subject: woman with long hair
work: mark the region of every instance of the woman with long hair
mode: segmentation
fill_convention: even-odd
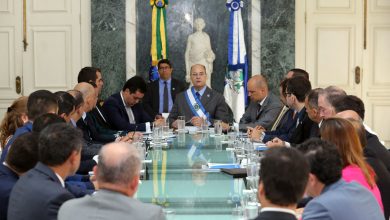
[[[322,123],[320,129],[321,139],[329,141],[335,144],[338,148],[343,164],[342,178],[348,182],[355,181],[359,183],[371,191],[377,200],[383,211],[383,206],[381,197],[380,192],[376,184],[375,179],[376,174],[370,166],[366,162],[363,155],[363,149],[360,142],[359,137],[352,123],[345,119],[339,118],[329,118]]]
[[[13,135],[15,132],[17,128],[21,127],[25,123],[28,121],[27,110],[27,103],[28,97],[26,96],[22,96],[15,100],[10,107],[9,106],[1,123],[0,128],[0,143],[2,150],[4,147]]]

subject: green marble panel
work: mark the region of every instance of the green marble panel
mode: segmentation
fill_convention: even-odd
[[[126,79],[126,49],[125,16],[125,0],[118,0],[114,1],[110,0],[93,0],[91,3],[91,23],[92,30],[91,36],[92,46],[91,44],[92,52],[92,65],[101,68],[104,81],[104,87],[100,98],[104,99],[121,89]]]

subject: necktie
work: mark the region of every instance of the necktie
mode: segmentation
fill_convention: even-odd
[[[261,104],[258,104],[257,106],[257,110],[256,119],[258,119],[260,115],[261,109]]]
[[[169,112],[168,107],[168,90],[167,81],[164,81],[164,86],[163,101],[163,111],[164,113],[168,113]]]
[[[200,100],[200,94],[201,93],[197,92],[195,93],[198,99]]]

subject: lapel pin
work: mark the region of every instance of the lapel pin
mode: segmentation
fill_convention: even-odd
[[[176,88],[172,88],[173,92],[175,89]]]
[[[210,97],[210,94],[207,94],[207,97]]]

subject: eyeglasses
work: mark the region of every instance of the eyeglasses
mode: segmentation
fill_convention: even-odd
[[[191,75],[195,77],[199,77],[197,76],[202,77],[206,75],[207,74],[203,73],[192,73]]]
[[[162,66],[164,67],[160,67],[157,69],[162,70],[166,70],[172,68],[168,66]]]

